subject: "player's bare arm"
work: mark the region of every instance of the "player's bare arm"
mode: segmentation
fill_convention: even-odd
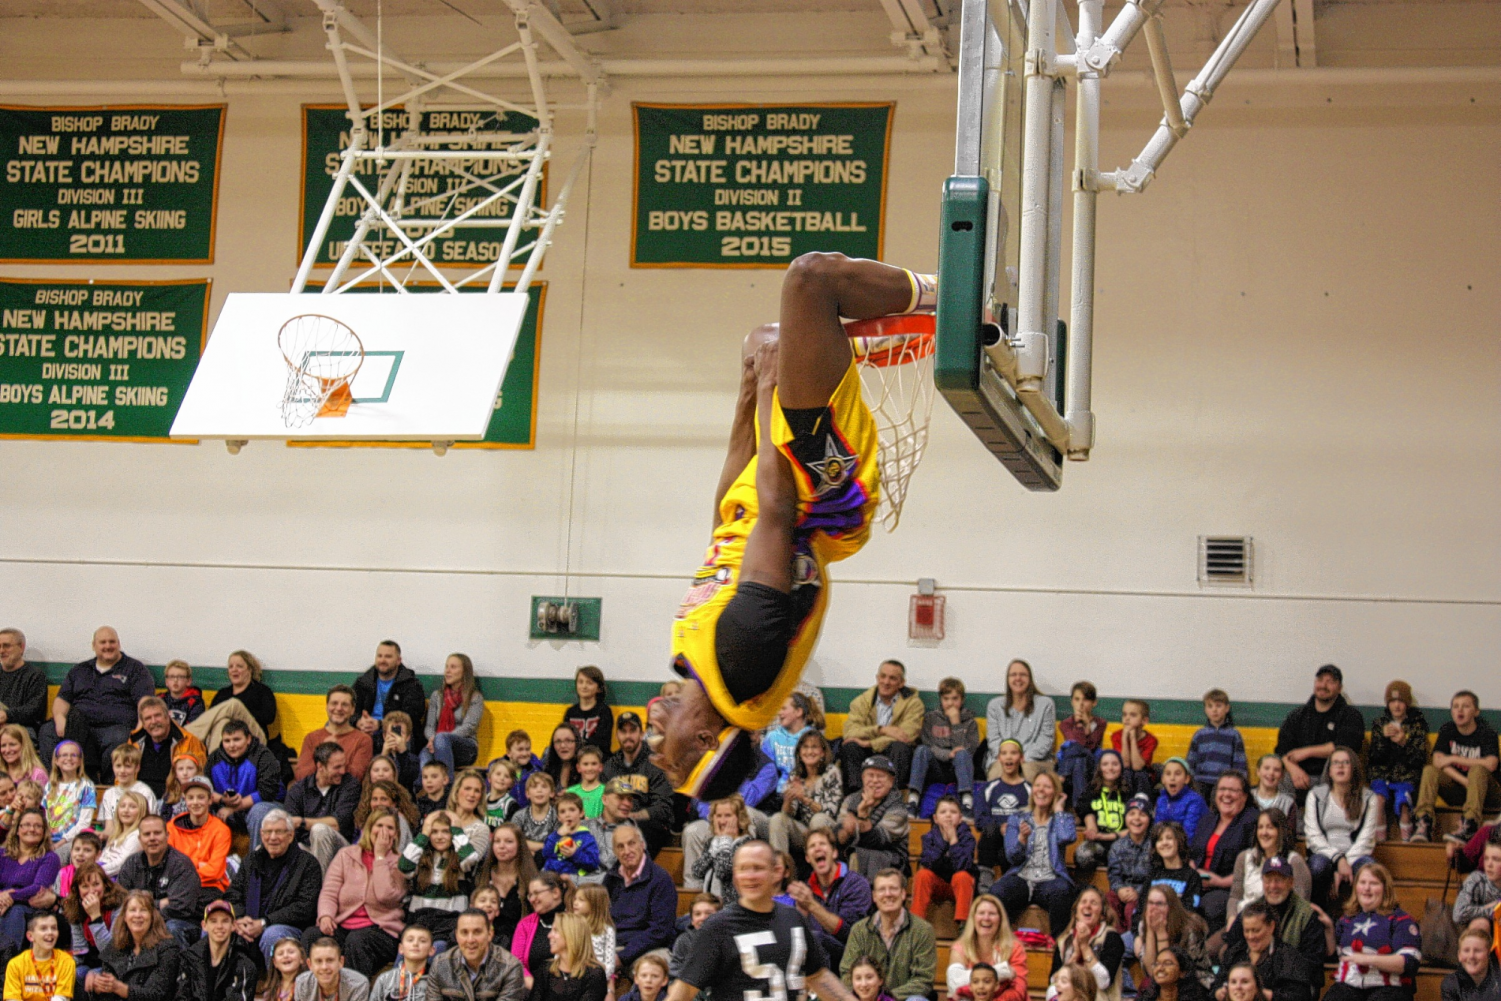
[[[691,1001],[698,996],[701,988],[688,984],[680,978],[673,981],[668,990],[666,1001]]]
[[[806,981],[809,993],[817,996],[820,1001],[855,1001],[855,997],[839,978],[827,969],[823,969],[807,976]]]
[[[716,488],[712,527],[717,530],[722,521],[720,509],[721,502],[735,480],[757,452],[756,431],[757,381],[755,367],[755,349],[769,336],[775,337],[776,324],[768,324],[757,328],[747,335],[743,347],[740,383],[725,462]]]
[[[873,260],[849,258],[841,254],[808,253],[794,260],[782,282],[779,339],[781,348],[778,377],[780,402],[785,409],[805,409],[826,406],[850,366],[852,351],[841,318],[868,319],[910,310],[915,295],[908,271]]]
[[[759,458],[756,475],[758,514],[756,524],[747,539],[740,579],[764,585],[785,594],[790,592],[792,584],[792,533],[796,519],[797,493],[791,470],[785,457],[772,442],[772,423],[769,417],[760,422]],[[771,338],[760,345],[755,356],[758,408],[762,414],[771,415],[778,386],[780,346],[778,340]]]

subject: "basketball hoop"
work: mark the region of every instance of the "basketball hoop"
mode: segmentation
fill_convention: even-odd
[[[846,326],[858,364],[867,403],[877,422],[882,489],[876,517],[889,533],[897,527],[911,477],[921,459],[926,445],[934,395],[935,318],[930,314],[905,314],[848,322]]]
[[[281,407],[284,424],[289,428],[306,426],[318,417],[344,417],[353,401],[350,383],[363,364],[365,354],[362,342],[352,329],[338,320],[319,314],[302,314],[287,320],[278,332],[278,344],[289,371]]]

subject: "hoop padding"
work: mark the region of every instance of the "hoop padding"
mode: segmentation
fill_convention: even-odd
[[[288,369],[288,377],[281,405],[283,421],[287,428],[306,427],[317,417],[343,417],[353,401],[349,384],[363,364],[365,353],[362,341],[351,328],[340,321],[322,314],[302,314],[285,321],[278,333],[278,344]]]
[[[920,462],[927,443],[934,393],[935,318],[930,314],[907,314],[851,322],[846,326],[860,371],[866,401],[877,423],[882,484],[876,518],[889,533],[897,528],[911,477]]]

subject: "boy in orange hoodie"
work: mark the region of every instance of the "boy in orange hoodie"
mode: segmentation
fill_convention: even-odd
[[[226,868],[226,861],[231,849],[232,835],[228,826],[210,812],[213,790],[211,779],[200,774],[184,783],[184,799],[187,809],[168,823],[168,844],[185,855],[193,862],[199,876],[202,889],[198,906],[200,911],[207,903],[222,896],[230,883]]]

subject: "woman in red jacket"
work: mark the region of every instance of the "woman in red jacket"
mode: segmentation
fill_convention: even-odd
[[[407,890],[406,879],[397,867],[398,824],[394,811],[373,809],[365,822],[359,843],[340,850],[329,865],[319,899],[317,924],[302,935],[305,948],[324,935],[336,938],[343,947],[347,966],[370,978],[396,958],[404,918],[401,902]]]

